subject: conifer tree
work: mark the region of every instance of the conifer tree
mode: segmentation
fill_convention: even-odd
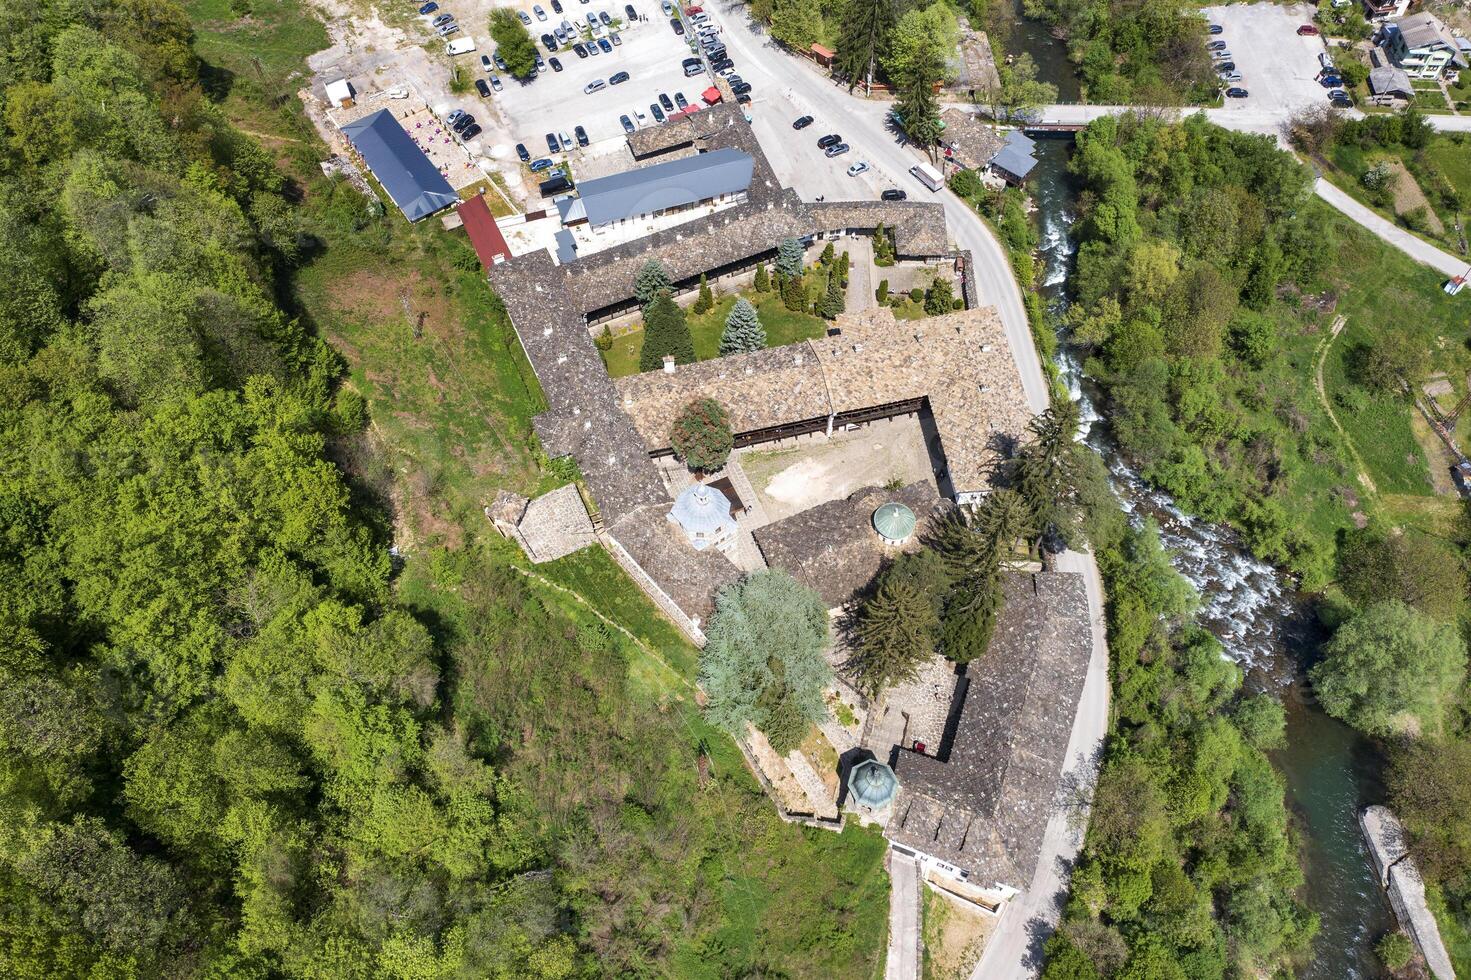
[[[829,271],[826,292],[818,304],[818,308],[820,315],[827,319],[834,319],[845,310],[845,293],[835,267]]]
[[[876,294],[876,301],[881,305],[887,303],[889,296],[889,282],[886,278],[880,281]]]
[[[635,279],[635,297],[641,307],[647,309],[661,290],[670,290],[671,282],[668,272],[659,260],[650,257],[640,268]]]
[[[834,261],[835,252],[833,243],[829,240],[826,244],[824,249],[819,258],[819,265],[828,266]]]
[[[1026,503],[1013,490],[995,490],[967,521],[958,517],[945,523],[937,533],[937,545],[955,577],[952,591],[946,603],[941,622],[941,646],[945,657],[960,663],[968,662],[985,653],[1002,600],[1001,573],[1010,559],[1013,543],[1028,533],[1030,515]]]
[[[794,238],[786,238],[779,244],[775,270],[781,275],[789,279],[800,277],[803,270],[803,257],[804,251],[800,241]]]
[[[780,276],[783,303],[786,309],[796,312],[806,312],[806,291],[803,278],[800,274],[792,276]]]
[[[854,630],[856,648],[849,665],[861,690],[869,697],[876,697],[886,686],[915,679],[919,665],[933,653],[940,624],[932,598],[902,579],[887,575],[882,578],[875,594],[861,605]]]
[[[644,340],[640,355],[640,371],[650,371],[662,368],[664,355],[672,355],[678,365],[691,363],[695,360],[692,338],[686,322],[684,312],[672,299],[668,290],[661,290],[649,305],[645,315]]]
[[[850,266],[850,259],[848,251],[844,251],[838,258],[836,269],[840,282],[845,288],[849,282]]]
[[[769,291],[771,287],[767,270],[764,262],[758,262],[755,270],[754,285],[754,289],[759,293],[764,293]]]
[[[951,312],[953,305],[953,295],[950,281],[937,276],[930,284],[924,295],[924,310],[927,315],[933,316]]]
[[[736,302],[727,317],[720,345],[720,355],[750,352],[764,349],[766,345],[766,335],[755,307],[742,296]]]
[[[702,272],[699,282],[699,293],[696,301],[691,308],[693,313],[700,314],[708,312],[715,307],[715,300],[707,281],[706,275]]]

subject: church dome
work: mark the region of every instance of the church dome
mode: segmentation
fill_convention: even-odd
[[[890,767],[873,759],[868,759],[856,765],[849,774],[848,786],[855,802],[870,809],[879,809],[891,802],[897,791],[897,778]]]
[[[687,488],[677,497],[669,517],[677,523],[698,549],[715,542],[732,529],[735,523],[729,499],[719,490],[705,484],[697,483]]]
[[[872,520],[874,528],[888,544],[902,544],[914,533],[917,522],[914,512],[904,504],[896,502],[890,502],[882,505],[875,511]]]

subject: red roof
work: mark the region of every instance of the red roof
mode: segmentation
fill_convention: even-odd
[[[690,115],[700,111],[705,107],[695,104],[690,104],[677,113],[681,115]]]
[[[711,85],[702,95],[702,99],[708,104],[713,105],[722,101],[722,97],[717,87]]]
[[[458,205],[457,210],[474,249],[482,264],[487,270],[493,265],[512,257],[510,250],[483,196],[477,196]]]
[[[826,48],[819,44],[813,43],[810,49],[811,53],[820,58],[829,60],[835,57],[835,52]]]

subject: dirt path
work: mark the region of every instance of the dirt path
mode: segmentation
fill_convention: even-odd
[[[1350,438],[1338,420],[1325,391],[1323,372],[1324,364],[1329,350],[1346,323],[1346,317],[1340,315],[1334,321],[1330,329],[1330,334],[1319,346],[1315,367],[1315,387],[1320,403],[1325,410],[1330,420],[1345,442],[1358,470],[1357,478],[1363,487],[1370,493],[1377,493],[1377,488],[1367,471],[1367,467]]]

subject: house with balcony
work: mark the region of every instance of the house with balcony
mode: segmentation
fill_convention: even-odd
[[[1391,64],[1403,70],[1410,78],[1435,79],[1448,70],[1468,67],[1468,53],[1458,38],[1433,14],[1423,12],[1387,22],[1380,30],[1379,43]]]

